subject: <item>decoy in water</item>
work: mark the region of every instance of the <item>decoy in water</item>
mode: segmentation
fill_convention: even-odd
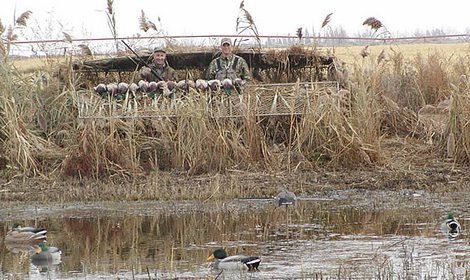
[[[32,263],[36,265],[53,264],[59,264],[61,261],[61,255],[62,253],[60,249],[56,247],[48,246],[46,242],[42,242],[37,245],[35,252],[31,257],[31,259]]]
[[[453,214],[454,213],[449,213],[446,220],[444,222],[441,227],[444,232],[450,237],[453,238],[457,237],[460,233],[461,229],[461,225],[460,224],[455,218]]]
[[[288,204],[289,205],[295,205],[296,201],[296,196],[293,192],[286,190],[288,189],[283,188],[274,198],[278,206],[282,206],[285,205],[287,209]]]
[[[226,251],[222,247],[214,251],[211,256],[208,257],[207,261],[213,261],[213,268],[223,270],[239,270],[248,269],[248,271],[258,271],[258,268],[261,261],[259,257],[252,256],[238,255],[228,256]]]
[[[26,227],[22,227],[17,224],[14,224],[11,230],[7,232],[4,242],[6,244],[37,244],[42,242],[47,239],[46,233],[48,231],[44,228]]]

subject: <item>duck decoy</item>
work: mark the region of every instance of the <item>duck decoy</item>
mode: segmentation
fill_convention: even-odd
[[[208,257],[207,261],[213,261],[213,268],[223,270],[241,270],[248,269],[248,271],[258,271],[258,268],[261,261],[259,257],[252,256],[238,255],[228,256],[226,251],[222,247],[214,251],[211,256]]]
[[[293,192],[286,190],[288,189],[283,188],[274,198],[278,206],[283,206],[284,204],[287,208],[288,205],[295,205],[296,201],[296,196]]]
[[[33,264],[41,265],[46,264],[57,264],[61,262],[61,256],[62,252],[59,248],[51,246],[49,246],[46,242],[42,242],[37,245],[35,249],[35,253],[31,256],[31,260]]]
[[[453,213],[449,213],[446,220],[444,222],[441,227],[444,232],[450,237],[453,238],[457,237],[460,233],[461,229],[461,226],[459,222],[455,218]]]
[[[48,231],[44,228],[26,227],[22,227],[18,224],[14,224],[11,230],[7,232],[4,242],[6,244],[37,244],[42,242],[47,239],[46,233]]]

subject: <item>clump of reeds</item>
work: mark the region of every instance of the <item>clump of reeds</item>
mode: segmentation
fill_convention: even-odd
[[[239,7],[239,14],[236,20],[236,30],[238,35],[244,34],[245,31],[251,31],[251,32],[255,37],[259,50],[261,50],[261,41],[260,39],[258,30],[253,18],[249,12],[245,9],[244,0],[242,0]],[[240,39],[242,40],[238,40],[238,45],[239,44],[246,40],[247,39]]]
[[[470,100],[469,96],[470,90],[470,79],[468,78],[470,74],[460,76],[462,81],[457,85],[453,85],[453,89],[449,104],[447,109],[449,118],[447,129],[447,133],[441,138],[440,146],[444,155],[449,158],[451,158],[458,163],[470,163]]]
[[[391,34],[382,22],[374,17],[368,17],[363,23],[363,25],[365,25],[369,27],[373,30],[374,30],[374,35],[377,37],[384,36],[388,36],[389,38]]]

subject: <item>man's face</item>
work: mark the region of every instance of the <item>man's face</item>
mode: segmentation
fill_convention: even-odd
[[[166,53],[162,52],[155,52],[153,55],[153,60],[156,65],[164,65],[164,64],[166,57]]]
[[[232,45],[227,43],[224,43],[221,47],[221,51],[224,56],[228,56],[232,54]]]

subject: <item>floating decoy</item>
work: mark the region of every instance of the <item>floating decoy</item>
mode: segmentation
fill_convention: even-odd
[[[455,218],[453,214],[454,213],[449,213],[446,220],[444,222],[441,227],[442,227],[442,229],[449,237],[453,238],[457,237],[460,233],[461,229],[461,225],[460,224]]]
[[[221,84],[220,80],[209,80],[208,83],[209,88],[213,91],[217,91],[220,90],[221,86]]]
[[[208,257],[207,261],[213,261],[213,268],[223,270],[239,270],[248,269],[248,271],[258,271],[258,268],[261,261],[259,257],[252,256],[238,255],[228,256],[226,251],[222,247],[214,251],[211,256]]]
[[[296,196],[293,192],[286,190],[288,189],[283,188],[277,195],[278,196],[274,197],[275,200],[279,207],[280,206],[285,205],[286,207],[289,205],[295,205],[296,201]]]
[[[48,263],[51,264],[57,264],[61,262],[61,255],[62,253],[60,249],[56,247],[48,246],[46,242],[40,242],[36,247],[35,253],[31,256],[31,260],[33,264],[39,265],[43,265]]]
[[[14,224],[11,230],[7,232],[4,242],[6,244],[37,244],[42,242],[47,239],[46,233],[48,231],[44,228],[26,227],[22,227],[17,224]]]

